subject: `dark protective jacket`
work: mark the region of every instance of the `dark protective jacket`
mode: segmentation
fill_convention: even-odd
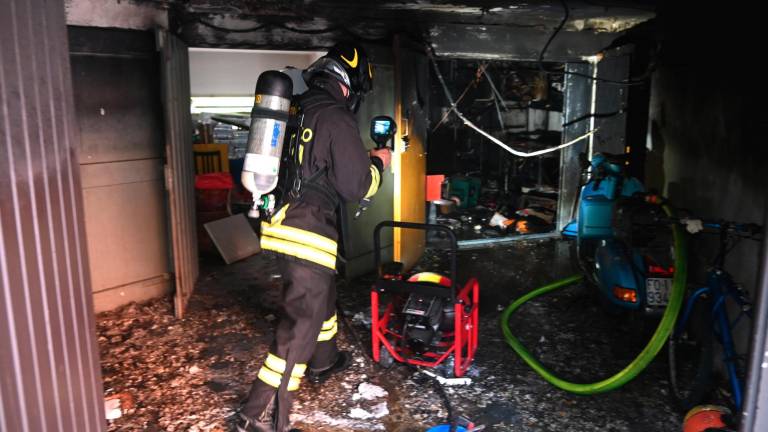
[[[303,179],[315,179],[313,188],[303,186],[302,195],[297,199],[288,199],[267,222],[262,223],[261,248],[315,264],[326,270],[335,271],[336,267],[338,234],[336,220],[337,205],[327,197],[339,198],[343,202],[356,202],[374,195],[380,186],[383,165],[379,158],[370,158],[361,140],[356,118],[346,107],[346,101],[337,82],[331,79],[320,78],[312,82],[308,91],[298,97],[298,103],[304,115],[302,127],[298,134],[300,168]],[[318,189],[327,192],[319,194]]]

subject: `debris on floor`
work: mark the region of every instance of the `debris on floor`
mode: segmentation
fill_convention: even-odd
[[[105,415],[106,420],[114,420],[120,418],[123,414],[131,411],[133,407],[133,397],[128,393],[121,393],[105,397],[104,401]]]
[[[359,385],[356,393],[352,395],[352,400],[355,401],[359,399],[366,400],[374,400],[378,398],[386,397],[389,393],[381,387],[365,382]]]
[[[441,385],[449,386],[462,385],[468,385],[472,383],[472,379],[468,377],[461,377],[447,378],[443,376],[433,373],[424,369],[420,371],[428,376],[433,378],[437,380]]]
[[[461,386],[441,386],[432,378],[397,363],[387,370],[370,361],[370,305],[367,293],[373,278],[361,278],[350,285],[340,284],[338,297],[346,318],[339,331],[339,347],[354,354],[350,369],[321,385],[303,384],[297,395],[291,418],[295,427],[314,432],[352,432],[375,431],[422,432],[434,425],[446,423],[449,411],[485,425],[485,431],[624,431],[665,432],[679,430],[682,418],[667,399],[666,357],[661,355],[634,381],[617,391],[602,395],[576,396],[553,388],[518,359],[504,341],[498,325],[499,308],[531,289],[570,274],[567,245],[559,241],[525,241],[502,247],[460,252],[459,280],[475,275],[481,283],[480,345],[473,367],[466,373],[472,382]],[[282,280],[269,276],[275,274],[274,258],[260,254],[229,266],[206,265],[184,319],[174,319],[171,299],[161,299],[98,315],[97,322],[106,398],[131,396],[133,407],[121,407],[121,416],[109,420],[108,431],[230,431],[238,405],[247,393],[270,343],[278,312],[275,304]],[[634,357],[645,342],[629,323],[616,321],[616,317],[602,313],[586,287],[576,287],[528,303],[510,323],[536,357],[558,374],[585,383],[614,373]],[[421,271],[440,271],[447,268],[443,252],[428,252],[417,268]]]

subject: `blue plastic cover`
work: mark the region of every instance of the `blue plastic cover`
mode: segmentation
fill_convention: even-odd
[[[643,302],[644,288],[644,275],[638,273],[637,269],[643,266],[642,256],[629,249],[621,242],[608,240],[602,243],[596,252],[596,262],[599,269],[599,285],[605,297],[618,306],[629,309],[639,309]],[[637,291],[638,297],[638,303],[628,303],[620,301],[613,296],[612,289],[617,286]]]
[[[428,432],[449,432],[450,430],[450,425],[439,425],[431,428],[426,431]],[[455,430],[458,432],[465,432],[468,430],[467,429],[461,426],[457,426]]]
[[[565,226],[561,232],[561,236],[568,238],[576,238],[578,235],[578,220],[574,219]]]

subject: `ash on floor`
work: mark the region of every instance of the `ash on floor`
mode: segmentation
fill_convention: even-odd
[[[531,370],[505,344],[498,323],[501,308],[532,288],[571,274],[566,244],[559,241],[521,242],[500,248],[460,252],[459,280],[475,275],[481,283],[481,315],[480,348],[470,373],[471,385],[446,387],[443,395],[432,378],[401,365],[384,370],[369,361],[370,331],[369,277],[348,284],[339,283],[339,297],[348,326],[340,326],[339,345],[355,355],[350,370],[318,387],[306,383],[298,393],[292,416],[295,426],[318,432],[380,431],[419,432],[445,421],[448,414],[446,398],[454,414],[461,414],[486,427],[485,431],[680,431],[681,415],[672,408],[667,391],[666,359],[663,352],[637,379],[617,391],[595,396],[575,396],[552,387]],[[109,422],[109,431],[230,431],[239,402],[245,397],[269,345],[277,313],[275,305],[281,282],[272,258],[262,255],[235,264],[206,266],[184,320],[174,319],[170,298],[100,314],[97,320],[105,393],[130,400],[122,416]],[[526,346],[552,370],[571,381],[592,382],[621,370],[642,348],[653,323],[646,323],[645,328],[602,312],[586,287],[573,287],[529,303],[513,318],[512,328]],[[444,252],[428,252],[418,268],[431,271],[447,269]]]

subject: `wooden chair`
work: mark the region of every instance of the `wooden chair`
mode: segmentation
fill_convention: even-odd
[[[193,148],[196,174],[204,174],[218,172],[229,172],[228,144],[194,144]]]

